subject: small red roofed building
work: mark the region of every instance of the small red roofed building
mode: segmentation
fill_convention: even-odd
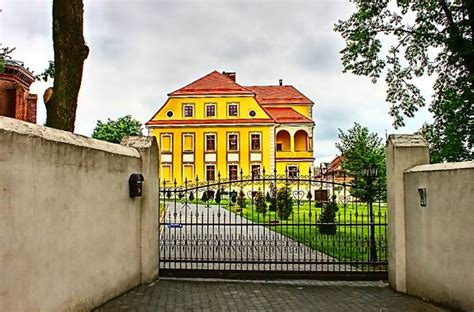
[[[35,77],[20,61],[5,60],[5,64],[4,71],[0,73],[0,116],[4,116],[14,118],[32,123],[36,123],[37,102],[37,94],[29,94],[30,86],[35,81]]]

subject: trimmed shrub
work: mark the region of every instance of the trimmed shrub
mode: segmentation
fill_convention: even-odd
[[[260,191],[256,192],[254,199],[255,207],[255,208],[258,213],[261,213],[265,215],[267,210],[267,205],[264,197],[262,192]]]
[[[336,213],[338,210],[338,205],[334,202],[324,202],[322,206],[322,209],[321,214],[319,218],[318,223],[327,223],[325,224],[318,224],[318,226],[320,233],[325,234],[332,235],[336,234],[337,228],[336,224],[334,224],[335,220]]]
[[[308,191],[306,198],[309,200],[313,199],[312,198],[312,196],[311,191]]]
[[[167,190],[166,195],[166,196],[169,200],[170,198],[171,200],[172,194],[171,190]]]
[[[237,193],[234,189],[234,191],[232,191],[230,195],[231,203],[235,204],[237,200]]]
[[[203,202],[207,202],[209,199],[207,190],[206,192],[205,190],[202,194],[201,201]]]
[[[269,202],[271,201],[271,197],[269,192],[267,192],[266,195],[266,201]]]
[[[220,189],[218,189],[215,195],[215,198],[214,199],[217,204],[220,204],[221,198],[221,193]]]
[[[293,211],[293,199],[291,195],[291,190],[289,187],[285,186],[286,187],[283,187],[277,191],[276,202],[276,207],[277,213],[280,219],[288,219],[291,215]]]
[[[179,192],[178,195],[179,200],[182,200],[184,196],[184,193],[183,192]]]
[[[246,201],[244,192],[241,190],[239,193],[239,195],[237,199],[237,204],[238,204],[240,208],[245,208],[246,206]]]
[[[194,198],[194,193],[191,191],[189,194],[189,198],[188,196],[189,200],[190,201],[194,201],[195,197]]]

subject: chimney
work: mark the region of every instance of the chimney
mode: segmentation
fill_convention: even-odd
[[[283,79],[279,79],[279,86],[282,86],[283,84]]]
[[[226,72],[224,70],[222,74],[227,77],[231,79],[232,81],[236,82],[236,73],[234,72]]]

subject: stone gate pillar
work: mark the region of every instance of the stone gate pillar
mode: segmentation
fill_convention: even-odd
[[[405,229],[404,172],[408,169],[416,165],[427,164],[430,162],[428,144],[424,138],[420,135],[394,134],[389,136],[386,149],[387,189],[388,211],[388,248],[389,280],[390,286],[394,289],[401,292],[406,292],[406,245]]]

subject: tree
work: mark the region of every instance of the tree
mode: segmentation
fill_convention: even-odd
[[[240,208],[245,208],[246,206],[246,200],[244,192],[241,190],[240,190],[237,200],[237,204],[238,204]]]
[[[120,143],[123,137],[128,136],[142,136],[142,124],[138,121],[134,119],[129,115],[113,120],[110,119],[105,123],[99,120],[98,119],[97,124],[92,134],[93,138],[110,142],[115,143]]]
[[[10,55],[16,48],[3,47],[4,48],[0,48],[0,73],[3,73],[5,69],[5,65],[6,59],[10,59],[11,58]]]
[[[85,43],[83,32],[83,4],[82,0],[53,0],[53,34],[54,56],[54,82],[52,95],[46,103],[47,117],[46,126],[73,132],[74,128],[77,106],[77,101],[82,79],[83,67],[84,62],[89,53],[89,49]]]
[[[293,199],[291,195],[291,191],[290,187],[286,186],[284,186],[277,191],[276,198],[276,207],[277,213],[280,219],[288,219],[291,215],[293,211]]]
[[[324,204],[323,202],[321,214],[319,217],[318,224],[319,231],[323,234],[334,235],[337,231],[337,227],[335,223],[336,212],[339,210],[338,205],[334,202],[325,202]]]
[[[215,195],[215,198],[214,199],[217,204],[220,204],[222,196],[221,194],[221,190],[219,189],[218,189]]]
[[[345,133],[340,128],[338,136],[341,141],[335,144],[343,156],[341,163],[341,167],[345,171],[347,175],[355,178],[352,183],[354,187],[349,188],[350,194],[362,200],[368,201],[369,197],[369,192],[367,182],[363,174],[362,170],[369,167],[376,167],[378,170],[378,175],[373,182],[375,187],[380,184],[382,193],[378,194],[371,190],[371,198],[373,201],[377,194],[385,197],[385,184],[386,180],[385,171],[385,150],[381,140],[376,133],[369,133],[369,129],[354,122],[354,126]]]
[[[404,126],[404,117],[413,117],[419,108],[425,106],[426,102],[419,89],[414,82],[417,77],[434,75],[436,79],[433,88],[434,93],[429,110],[433,113],[434,124],[423,127],[435,155],[434,161],[456,161],[473,159],[474,121],[474,2],[470,0],[461,1],[439,0],[425,0],[411,1],[407,0],[387,1],[353,0],[358,10],[347,20],[338,22],[335,26],[335,30],[340,33],[346,42],[346,46],[341,52],[344,71],[370,77],[375,84],[383,73],[387,84],[387,100],[391,105],[389,114],[394,117],[394,127]],[[396,42],[385,50],[383,45],[390,42]],[[388,40],[382,41],[385,36]]]
[[[254,202],[255,200],[255,210],[259,213],[263,213],[261,214],[265,215],[267,210],[267,206],[265,198],[262,192],[261,191],[257,191],[255,195]]]

